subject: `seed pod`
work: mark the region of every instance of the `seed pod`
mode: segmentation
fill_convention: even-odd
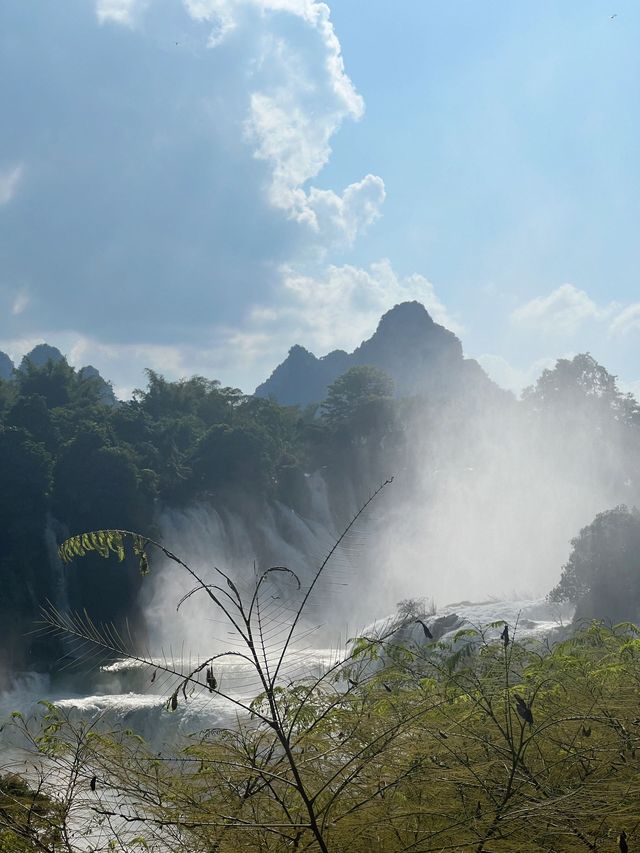
[[[521,696],[515,693],[516,708],[517,712],[521,718],[531,726],[533,725],[533,716],[530,707]]]
[[[421,625],[426,639],[433,639],[433,635],[429,628],[422,619],[416,619],[415,622]]]
[[[217,681],[213,674],[213,671],[211,667],[207,667],[206,674],[206,680],[208,687],[210,693],[214,692],[217,688]]]

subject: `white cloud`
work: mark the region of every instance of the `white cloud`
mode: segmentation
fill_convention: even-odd
[[[301,189],[297,191],[299,204],[294,215],[303,221],[308,221],[314,231],[329,243],[353,243],[358,235],[362,232],[380,216],[380,211],[386,195],[383,181],[380,177],[368,174],[360,181],[349,185],[341,195],[329,190],[320,190],[312,187],[306,195]]]
[[[96,13],[99,23],[111,22],[130,27],[134,26],[140,14],[147,7],[149,0],[97,0],[96,5]]]
[[[563,284],[546,296],[533,299],[512,312],[509,319],[513,325],[541,332],[565,335],[574,335],[587,323],[594,323],[606,324],[606,331],[611,335],[625,335],[631,332],[640,331],[640,301],[625,306],[612,302],[600,306],[584,291],[570,284]]]
[[[583,291],[570,284],[562,284],[547,296],[534,299],[520,307],[511,313],[510,320],[514,324],[549,333],[574,334],[585,322],[602,320],[610,315],[615,306],[611,305],[601,308]]]
[[[8,339],[0,339],[0,350],[8,355],[15,365],[19,365],[23,356],[39,344],[47,342],[42,336],[31,336],[22,338]]]
[[[4,170],[0,170],[0,206],[9,203],[14,197],[24,174],[24,169],[23,164],[19,164]]]
[[[213,28],[209,41],[210,46],[220,45],[228,34],[240,26],[243,9],[260,13],[265,32],[261,44],[261,55],[255,62],[260,78],[250,93],[245,133],[256,158],[266,163],[270,171],[268,197],[273,206],[286,212],[289,217],[310,227],[318,244],[353,243],[358,234],[379,216],[385,193],[382,178],[371,175],[349,185],[342,193],[305,185],[319,174],[330,158],[332,138],[346,118],[359,119],[364,111],[364,103],[345,71],[340,44],[332,26],[328,5],[312,0],[186,0],[186,8],[195,20],[211,22]],[[271,30],[263,20],[282,14],[298,17],[307,27],[307,38],[295,42],[280,35],[276,25]],[[318,46],[322,63],[318,66]]]
[[[315,275],[304,274],[294,269],[285,269],[278,307],[253,306],[244,335],[256,335],[252,340],[253,345],[263,343],[274,351],[281,351],[282,345],[275,348],[269,342],[284,339],[288,345],[299,341],[319,355],[336,348],[351,350],[374,331],[382,313],[401,302],[415,300],[424,304],[434,320],[457,332],[461,330],[437,296],[433,286],[426,278],[417,274],[405,277],[398,276],[388,259],[383,259],[364,269],[349,265],[338,266],[332,265]]]
[[[630,304],[626,307],[613,318],[609,326],[609,331],[613,334],[625,334],[634,331],[640,331],[640,302]]]
[[[257,37],[258,55],[252,57],[246,78],[249,83],[248,110],[244,126],[246,140],[252,147],[255,158],[267,164],[271,176],[265,191],[272,206],[285,212],[291,219],[309,227],[315,248],[322,250],[335,243],[348,245],[379,216],[385,196],[384,183],[379,176],[370,175],[350,184],[341,192],[307,185],[323,170],[331,155],[331,140],[345,119],[359,119],[364,111],[364,102],[345,71],[340,44],[333,27],[328,6],[315,0],[183,0],[184,7],[192,20],[210,25],[207,47],[217,48],[236,30],[249,39]],[[132,27],[149,0],[97,0],[96,11],[100,22],[109,21]],[[303,29],[295,39],[279,26],[283,17],[297,18]]]

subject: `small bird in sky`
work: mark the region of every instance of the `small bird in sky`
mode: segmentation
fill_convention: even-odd
[[[610,16],[610,20],[612,20],[618,17],[617,13],[615,13]]]

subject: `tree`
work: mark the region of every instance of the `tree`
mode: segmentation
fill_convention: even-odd
[[[0,853],[30,853],[62,850],[62,841],[63,809],[61,804],[52,799],[40,790],[31,788],[24,779],[15,774],[0,775]]]
[[[145,412],[157,420],[164,417],[175,417],[179,415],[196,415],[209,424],[227,421],[230,413],[231,405],[243,397],[239,389],[223,388],[218,380],[211,380],[198,376],[176,382],[170,382],[161,375],[152,370],[147,370],[148,384],[146,391],[138,389],[134,393],[134,399],[139,402]]]
[[[356,419],[362,422],[367,420],[367,415],[371,416],[381,401],[387,401],[393,396],[394,390],[393,380],[381,370],[372,366],[364,365],[351,368],[329,386],[327,397],[322,406],[322,417],[331,426],[343,425]]]
[[[10,665],[20,666],[22,654],[33,641],[33,635],[27,641],[24,636],[37,614],[38,603],[52,595],[52,579],[48,567],[48,558],[44,536],[48,495],[51,483],[51,458],[41,443],[34,442],[29,434],[21,429],[0,427],[0,469],[2,480],[0,492],[0,619],[3,640],[0,644],[0,674],[6,656]]]
[[[576,355],[573,359],[559,359],[553,369],[545,369],[534,386],[527,388],[523,393],[523,400],[540,411],[555,411],[559,409],[577,414],[602,414],[620,423],[640,425],[640,406],[632,395],[621,392],[617,386],[616,377],[611,374],[588,353]]]
[[[589,618],[602,618],[614,621],[637,621],[640,614],[640,511],[622,505],[598,514],[592,522],[581,530],[578,536],[572,540],[572,550],[568,561],[562,568],[561,580],[549,595],[552,601],[567,601],[576,605],[576,619]]]
[[[70,402],[76,373],[64,358],[58,361],[49,360],[41,367],[36,367],[31,360],[27,359],[24,365],[16,374],[19,392],[20,396],[39,395],[44,397],[49,408],[64,406]]]
[[[219,424],[211,427],[197,444],[194,450],[192,465],[195,480],[200,488],[211,494],[225,491],[242,489],[253,493],[257,489],[259,493],[264,493],[275,480],[275,462],[271,450],[270,442],[265,442],[263,432],[254,426],[231,426]]]
[[[27,396],[20,396],[7,413],[5,421],[8,426],[13,426],[25,430],[32,436],[34,440],[43,444],[50,453],[55,449],[58,439],[45,398],[40,395],[34,394]]]

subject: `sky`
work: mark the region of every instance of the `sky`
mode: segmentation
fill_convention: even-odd
[[[295,342],[322,356],[336,347],[350,350],[372,334],[382,313],[400,301],[418,299],[439,322],[459,334],[467,356],[477,358],[497,383],[519,392],[558,358],[588,351],[616,375],[622,387],[640,394],[640,147],[640,5],[633,0],[482,0],[337,0],[328,4],[307,0],[4,0],[0,6],[0,348],[16,361],[39,341],[58,346],[75,366],[93,363],[124,397],[143,384],[146,366],[174,379],[199,373],[250,392],[269,375]]]

